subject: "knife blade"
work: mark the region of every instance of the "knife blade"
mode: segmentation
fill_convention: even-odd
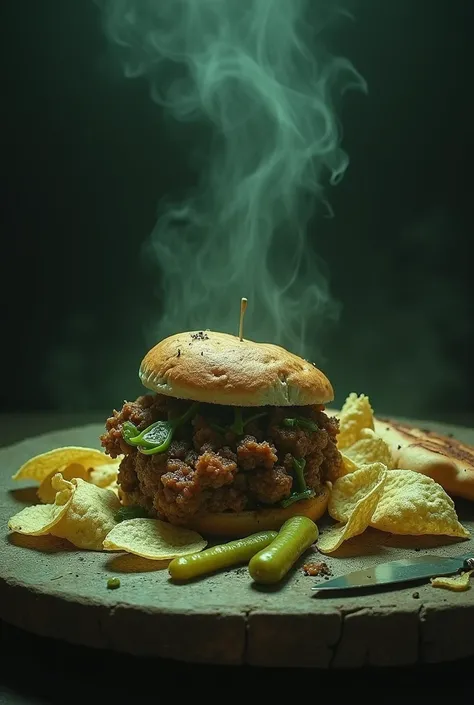
[[[456,557],[443,557],[432,555],[422,555],[411,558],[396,560],[371,566],[366,569],[354,571],[323,582],[311,588],[318,593],[324,594],[337,591],[364,589],[386,585],[415,581],[453,574],[463,569],[474,569],[474,555],[464,555]]]

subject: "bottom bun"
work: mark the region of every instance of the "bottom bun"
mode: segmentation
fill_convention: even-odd
[[[243,537],[260,531],[271,530],[278,530],[286,520],[294,516],[305,516],[316,522],[326,511],[330,494],[328,486],[321,487],[319,494],[312,498],[293,503],[287,507],[272,508],[232,513],[212,513],[194,518],[186,524],[186,527],[191,528],[204,535],[230,537]]]

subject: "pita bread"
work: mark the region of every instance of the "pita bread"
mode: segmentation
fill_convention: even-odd
[[[389,419],[374,419],[375,432],[385,440],[390,447],[396,468],[410,469],[431,477],[446,490],[449,495],[474,500],[474,448],[466,445],[456,439],[433,432],[417,428]]]

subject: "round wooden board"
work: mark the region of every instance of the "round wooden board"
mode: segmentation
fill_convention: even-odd
[[[89,646],[200,663],[331,668],[358,667],[368,665],[391,666],[446,661],[474,655],[474,588],[458,594],[424,584],[358,595],[315,598],[311,589],[320,578],[305,576],[301,569],[304,558],[284,582],[275,587],[258,587],[253,584],[245,566],[201,579],[190,584],[176,585],[170,581],[166,566],[129,555],[81,551],[64,541],[50,537],[29,537],[8,533],[7,520],[28,503],[36,502],[35,489],[28,482],[14,483],[10,477],[26,459],[59,446],[80,445],[99,448],[98,438],[103,426],[89,425],[31,438],[0,451],[0,518],[3,531],[0,552],[0,619],[31,632]],[[337,555],[323,558],[336,575],[389,560],[419,555],[415,549],[450,556],[474,552],[474,539],[462,542],[431,537],[397,537],[372,530],[344,545]],[[422,426],[453,435],[474,446],[474,430],[423,422]],[[459,517],[474,534],[474,511],[472,503],[457,502]],[[118,590],[108,590],[106,586],[109,577],[120,577],[121,584]]]

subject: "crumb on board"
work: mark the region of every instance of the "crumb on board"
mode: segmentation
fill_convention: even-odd
[[[303,564],[303,572],[305,575],[316,576],[328,576],[332,574],[330,569],[326,563],[322,561],[311,561]]]

